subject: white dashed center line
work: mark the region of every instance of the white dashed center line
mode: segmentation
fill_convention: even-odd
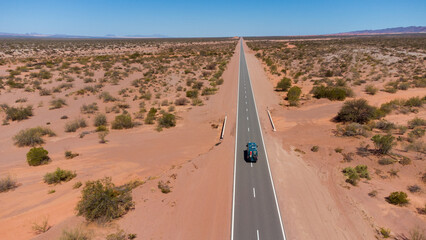
[[[254,199],[256,197],[255,188],[253,186],[253,191]]]

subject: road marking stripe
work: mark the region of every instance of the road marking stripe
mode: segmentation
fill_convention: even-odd
[[[259,230],[257,230],[257,240],[261,239],[259,237]]]
[[[273,180],[269,164],[269,160],[267,154],[266,146],[264,143],[264,141],[262,129],[261,127],[255,99],[255,95],[252,87],[250,74],[248,69],[248,65],[247,64],[247,68],[248,76],[249,80],[253,98],[254,102],[256,115],[258,120],[259,127],[261,135],[262,143],[264,147],[266,160],[268,168],[270,179],[272,185],[275,201],[279,218],[281,224],[281,228],[283,237],[284,240],[286,240],[286,237],[283,224],[282,221],[280,210],[276,194]],[[240,55],[241,57],[241,52]]]
[[[250,131],[249,127],[248,129],[248,133]]]
[[[253,191],[254,199],[256,197],[255,188],[253,186]]]

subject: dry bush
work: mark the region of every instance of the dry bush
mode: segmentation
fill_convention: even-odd
[[[1,192],[5,192],[7,191],[18,187],[18,185],[17,180],[9,175],[2,178],[0,178],[0,194]]]
[[[23,130],[22,130],[17,134],[13,137],[14,143],[14,144],[20,146],[18,147],[29,146],[33,146],[40,145],[45,143],[42,137],[46,135],[50,137],[55,136],[57,135],[53,132],[53,131],[48,128],[41,127],[37,127],[35,128],[31,128]]]
[[[63,182],[67,182],[76,177],[77,175],[76,173],[68,170],[65,170],[58,168],[53,172],[45,174],[44,178],[43,178],[45,183],[50,184],[57,184]]]

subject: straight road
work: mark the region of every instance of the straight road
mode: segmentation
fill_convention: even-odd
[[[234,172],[233,202],[232,213],[231,240],[275,240],[286,239],[277,201],[269,166],[267,155],[264,144],[254,97],[243,48],[242,40],[240,40],[241,47],[239,72],[237,118]],[[258,145],[258,159],[256,163],[250,163],[245,161],[244,156],[244,152],[246,145],[249,141],[254,142]]]

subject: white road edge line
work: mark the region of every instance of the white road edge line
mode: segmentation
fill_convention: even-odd
[[[262,130],[256,104],[255,96],[252,85],[251,80],[250,73],[248,69],[248,65],[247,64],[248,79],[249,77],[250,87],[252,92],[255,108],[255,110],[258,121],[260,131],[263,145],[264,146],[266,161],[267,159],[267,164],[270,178],[272,186],[275,199],[275,201],[281,225],[282,235],[283,233],[283,239],[286,240],[286,237],[283,224],[279,206],[277,199],[276,193],[272,176],[269,164],[269,162],[266,147],[265,142],[264,144],[264,139]],[[241,54],[240,52],[240,56],[241,58]],[[242,41],[241,44],[243,44]]]
[[[236,124],[235,144],[234,149],[235,147],[234,164],[234,172],[233,187],[233,191],[232,210],[232,214],[231,233],[231,240],[235,239],[234,238],[234,224],[235,204],[235,200],[236,172],[236,168],[237,152],[237,148],[238,124],[239,104],[239,86],[240,82],[241,62],[241,57],[242,41],[240,38],[240,43],[239,64],[238,74],[237,91],[237,105]]]

